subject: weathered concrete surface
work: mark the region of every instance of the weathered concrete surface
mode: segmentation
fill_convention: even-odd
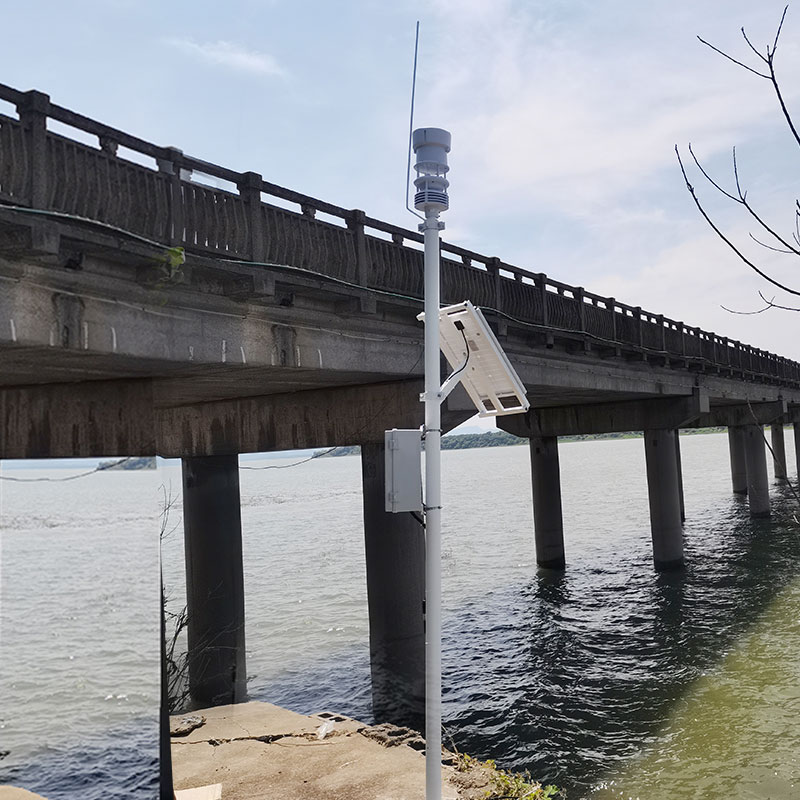
[[[622,431],[687,427],[702,414],[708,412],[710,407],[708,395],[704,392],[690,390],[685,396],[622,401],[614,403],[601,403],[556,407],[532,408],[525,414],[516,414],[498,418],[498,427],[517,436],[532,438],[615,432]]]
[[[6,785],[2,785],[0,788],[0,800],[47,800],[42,796],[21,788]]]
[[[420,427],[424,416],[424,405],[418,400],[423,381],[411,380],[386,383],[316,389],[175,406],[166,405],[157,380],[89,381],[0,389],[0,458],[38,458],[160,455],[166,457],[210,456],[383,442],[385,429]],[[467,419],[473,412],[443,410],[443,430],[449,430]]]
[[[425,793],[424,753],[405,743],[394,745],[394,739],[405,739],[402,733],[392,736],[389,732],[403,729],[373,728],[340,716],[304,716],[266,703],[251,702],[193,712],[205,716],[205,723],[185,736],[172,738],[173,773],[176,790],[221,782],[223,800],[261,800],[274,797],[286,800],[376,800],[423,800]],[[451,782],[456,776],[455,769],[444,766],[443,799],[452,800],[463,796]],[[317,729],[329,719],[335,719],[333,730],[323,739],[317,739]],[[411,738],[417,748],[420,740]]]
[[[241,264],[192,253],[174,281],[154,280],[164,249],[75,223],[44,220],[0,208],[0,458],[154,455],[205,456],[382,441],[385,428],[419,426],[423,414],[415,386],[422,374],[422,327],[416,318],[419,302],[395,293],[375,293],[298,270]],[[619,349],[575,348],[577,332],[543,334],[523,324],[496,321],[505,351],[526,386],[534,410],[528,434],[539,436],[755,422],[770,424],[778,412],[800,407],[800,385],[744,380],[744,372],[679,359],[647,359]],[[457,390],[447,399],[453,426],[475,412],[465,393]],[[694,396],[708,398],[709,406],[697,409]]]
[[[261,800],[272,797],[291,800],[425,800],[425,769],[424,742],[415,731],[390,725],[367,726],[354,720],[327,712],[307,717],[261,701],[191,712],[192,722],[184,726],[182,716],[173,717],[172,757],[176,791],[221,783],[223,800]],[[442,800],[483,800],[490,789],[497,789],[498,769],[473,759],[460,759],[443,750]],[[333,728],[321,739],[318,729],[326,723]]]

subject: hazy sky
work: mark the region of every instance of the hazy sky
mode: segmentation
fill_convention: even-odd
[[[422,20],[416,124],[446,127],[452,132],[451,208],[446,217],[448,239],[505,261],[799,359],[798,315],[776,312],[750,317],[729,315],[719,304],[743,310],[758,308],[757,289],[768,287],[733,256],[700,219],[682,183],[672,146],[690,141],[713,172],[730,184],[730,148],[737,144],[743,180],[754,203],[790,235],[798,156],[768,83],[724,60],[697,42],[697,33],[740,57],[749,57],[738,30],[743,24],[757,47],[772,41],[784,3],[770,0],[654,0],[412,1],[321,2],[245,0],[223,3],[129,0],[29,2],[3,8],[2,81],[20,89],[48,91],[54,101],[153,141],[232,168],[260,172],[270,181],[410,227],[415,223],[403,207],[414,20]],[[789,10],[777,63],[789,104],[800,109],[800,4]],[[747,248],[748,221],[698,180],[694,181],[721,223]],[[753,246],[760,260],[800,288],[796,258],[776,256]]]

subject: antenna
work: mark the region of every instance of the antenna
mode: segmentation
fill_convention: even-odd
[[[419,214],[410,207],[409,200],[410,171],[411,167],[412,139],[414,114],[415,92],[417,65],[419,34],[419,21],[416,21],[416,28],[413,69],[409,129],[407,166],[406,185],[406,209],[415,216],[420,219],[425,220],[423,216]]]

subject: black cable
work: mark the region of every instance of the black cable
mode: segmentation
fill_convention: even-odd
[[[32,482],[62,482],[69,481],[84,477],[119,466],[136,457],[126,457],[113,462],[98,466],[91,470],[62,478],[51,478],[47,477],[33,478],[21,478],[3,475],[0,474],[0,480],[23,483]]]
[[[453,372],[447,379],[449,381],[457,375],[464,371],[469,363],[471,354],[471,352],[465,332],[463,323],[458,320],[453,323],[460,332],[464,341],[466,352],[466,359],[463,365]]]
[[[277,469],[283,469],[297,466],[327,455],[340,448],[339,446],[335,446],[328,449],[314,453],[313,455],[299,461],[288,464],[261,466],[262,467],[240,465],[240,469],[256,470]]]

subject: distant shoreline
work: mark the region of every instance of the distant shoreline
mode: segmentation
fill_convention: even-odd
[[[452,434],[443,436],[441,442],[442,450],[455,450],[510,446],[517,446],[526,443],[527,439],[518,437],[503,431],[490,431],[480,434]],[[559,437],[559,441],[566,442],[641,438],[644,434],[640,431],[575,435]],[[321,457],[335,457],[360,454],[360,447],[357,445],[334,448],[331,452],[318,451]],[[726,427],[712,427],[680,430],[682,435],[714,434],[724,432]]]

